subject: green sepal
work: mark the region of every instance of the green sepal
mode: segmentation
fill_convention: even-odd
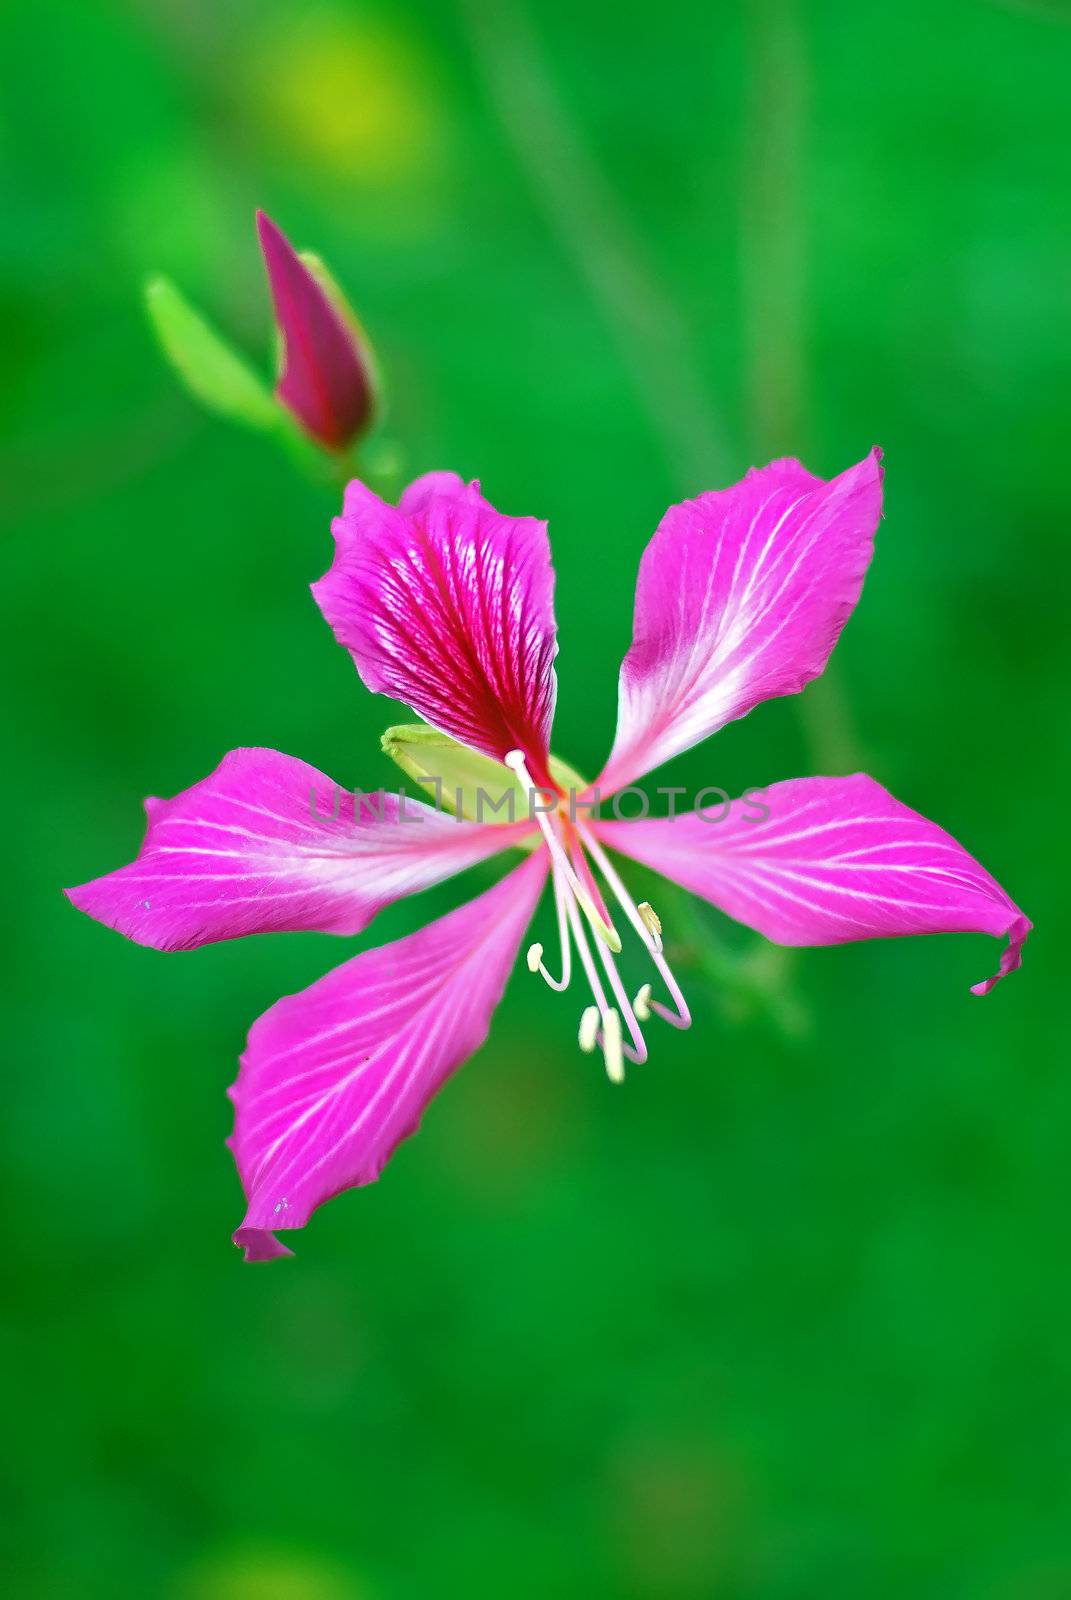
[[[524,820],[528,814],[527,794],[515,775],[500,762],[472,750],[425,723],[389,727],[381,737],[382,750],[431,796],[438,807],[473,820],[506,823],[511,820],[509,797],[513,799],[512,820]],[[565,791],[583,792],[585,784],[569,765],[552,756],[549,763],[551,775]]]
[[[149,318],[163,352],[191,394],[209,410],[259,431],[273,431],[280,426],[282,411],[266,385],[231,345],[194,309],[170,280],[156,276],[145,285],[145,301]]]

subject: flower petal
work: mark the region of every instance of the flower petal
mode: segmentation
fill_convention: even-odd
[[[273,1237],[273,1229],[303,1227],[316,1207],[345,1189],[374,1182],[397,1144],[417,1129],[424,1107],[454,1070],[483,1043],[546,876],[546,855],[542,850],[483,895],[415,933],[386,946],[361,953],[299,994],[282,999],[253,1025],[237,1081],[230,1092],[237,1108],[232,1146],[249,1205],[235,1239],[251,1261],[289,1252]]]
[[[602,840],[710,901],[732,917],[783,945],[822,945],[875,937],[965,931],[1010,937],[997,974],[972,988],[979,995],[1021,964],[1021,947],[1032,925],[997,882],[947,832],[898,801],[869,776],[859,774],[844,778],[809,778],[780,782],[735,802],[724,818],[696,813],[680,817],[595,825]]]
[[[408,485],[401,494],[398,507],[407,514],[412,515],[424,509],[431,500],[438,498],[451,498],[493,510],[489,503],[482,497],[478,480],[467,482],[456,473],[448,470],[428,471]]]
[[[552,570],[545,522],[502,515],[452,474],[430,474],[410,487],[398,508],[389,506],[358,481],[348,485],[342,514],[333,524],[337,552],[330,570],[312,589],[339,642],[350,652],[367,687],[405,702],[430,724],[497,761],[517,747],[527,754],[535,781],[544,782],[556,687],[553,662],[556,651]]]
[[[617,734],[611,755],[598,785],[604,795],[631,782],[769,698],[797,692],[821,672],[859,596],[870,557],[881,505],[880,451],[874,449],[861,463],[826,483],[791,459],[753,470],[729,490],[709,492],[669,509],[642,557],[637,584],[633,641],[621,667]]]
[[[390,792],[357,796],[344,792],[309,764],[270,750],[253,748],[231,751],[211,775],[171,800],[147,800],[148,826],[139,856],[129,865],[66,893],[79,909],[141,944],[164,950],[190,949],[206,943],[262,932],[308,930],[346,934],[359,933],[382,907],[401,896],[430,886],[518,841],[531,827],[477,826]]]
[[[315,271],[301,259],[279,228],[263,212],[257,211],[257,229],[278,324],[284,342],[284,367],[275,391],[278,398],[311,435],[330,450],[342,450],[371,422],[374,406],[374,363],[361,333],[339,309],[325,285],[323,268]]]

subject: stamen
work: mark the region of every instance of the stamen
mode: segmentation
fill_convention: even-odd
[[[619,952],[621,948],[620,937],[612,924],[606,922],[582,885],[545,811],[539,805],[531,806],[531,798],[537,791],[527,770],[523,751],[515,750],[508,753],[504,759],[505,764],[515,772],[528,791],[531,814],[542,832],[555,866],[560,869],[593,929],[611,950]]]
[[[653,1000],[649,1002],[651,1010],[672,1026],[682,1030],[688,1029],[691,1025],[692,1020],[689,1008],[681,990],[663,954],[659,951],[652,953],[652,958],[664,981],[676,1008],[676,1013],[672,1012],[659,1002]]]
[[[582,1014],[578,1034],[578,1043],[581,1050],[585,1053],[592,1053],[596,1047],[600,1018],[599,1008],[593,1005],[586,1008]]]
[[[623,1051],[629,1060],[638,1063],[646,1062],[648,1054],[647,1047],[633,1008],[629,1001],[612,955],[600,945],[598,951],[603,966],[611,986],[620,1011],[630,1033],[632,1044],[622,1046]]]
[[[690,1011],[678,984],[665,959],[661,937],[649,925],[643,914],[642,908],[633,903],[619,875],[590,829],[581,824],[579,831],[584,842],[629,920],[647,948],[656,967],[664,981],[676,1008],[674,1013],[659,1002],[652,1000],[640,990],[641,1003],[671,1025],[680,1029],[687,1029],[691,1024]],[[644,904],[660,929],[662,925],[648,902]]]
[[[566,902],[570,926],[596,1004],[594,1008],[588,1008],[582,1016],[578,1038],[583,1049],[592,1027],[589,1012],[594,1009],[602,1020],[601,1038],[597,1031],[594,1041],[602,1047],[607,1072],[612,1081],[622,1081],[624,1074],[623,1057],[627,1054],[629,1058],[638,1061],[646,1059],[646,1049],[641,1034],[635,1032],[642,1054],[636,1054],[622,1043],[620,1015],[608,1005],[606,995],[598,975],[580,916],[574,901],[570,897]],[[599,949],[608,973],[615,982],[615,993],[624,996],[611,956]]]
[[[661,939],[662,929],[661,921],[648,900],[638,903],[637,910],[644,925],[652,936],[657,949],[663,948]]]
[[[564,899],[568,892],[555,872],[554,877],[554,887],[560,947],[562,960],[562,978],[557,980],[552,976],[543,962],[543,946],[535,942],[527,951],[527,964],[531,972],[540,974],[551,989],[561,992],[568,988],[571,980],[571,945],[569,940]]]
[[[625,1077],[620,1016],[616,1010],[610,1009],[603,1020],[603,1047],[605,1064],[607,1075],[611,1082],[622,1083]]]

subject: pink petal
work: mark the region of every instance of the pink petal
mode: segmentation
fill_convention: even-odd
[[[452,474],[431,474],[410,486],[398,508],[387,505],[358,481],[348,485],[342,514],[333,524],[337,552],[330,570],[312,589],[339,642],[349,650],[367,687],[405,702],[430,724],[486,755],[500,760],[514,748],[526,752],[535,781],[544,782],[556,687],[553,663],[556,652],[552,570],[545,523],[529,518],[512,518],[495,511],[473,486],[466,487]]]
[[[353,934],[364,928],[380,908],[401,896],[423,889],[514,843],[530,829],[525,825],[472,824],[392,793],[361,796],[359,804],[309,764],[267,749],[240,749],[229,753],[211,775],[170,800],[148,799],[148,830],[136,861],[67,893],[76,907],[141,944],[164,950],[187,949],[252,933],[303,930]]]
[[[414,515],[425,509],[428,503],[437,498],[451,498],[493,510],[489,503],[483,499],[478,481],[467,482],[454,472],[446,470],[428,471],[408,485],[399,498],[399,508],[408,515]]]
[[[898,801],[870,776],[858,774],[844,778],[808,778],[778,783],[735,802],[723,821],[712,808],[706,820],[700,815],[596,825],[602,840],[712,902],[732,917],[784,945],[823,945],[868,938],[930,933],[974,931],[1010,937],[997,974],[972,989],[985,994],[1003,976],[1020,966],[1022,945],[1032,925],[996,881],[948,833]]]
[[[749,471],[744,480],[728,490],[709,492],[669,509],[642,557],[637,584],[633,641],[621,667],[617,734],[611,755],[598,785],[604,795],[631,782],[769,698],[794,693],[818,676],[859,596],[870,557],[881,505],[880,451],[874,449],[861,463],[826,483],[790,459]]]
[[[290,410],[309,433],[330,450],[342,450],[371,420],[374,401],[372,373],[367,355],[309,268],[304,264],[279,228],[262,211],[257,211],[257,228],[278,324],[284,343],[285,366],[276,389],[277,398]]]
[[[374,1182],[397,1144],[417,1129],[424,1108],[449,1075],[483,1043],[546,876],[546,855],[541,850],[483,895],[415,933],[386,946],[361,953],[299,994],[282,999],[253,1025],[232,1096],[237,1111],[232,1145],[249,1206],[235,1239],[252,1261],[287,1252],[271,1230],[302,1227],[317,1207],[345,1189]]]

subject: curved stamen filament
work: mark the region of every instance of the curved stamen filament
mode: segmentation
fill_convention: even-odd
[[[568,890],[555,872],[553,878],[562,966],[561,980],[553,978],[542,960],[543,946],[536,943],[529,947],[527,957],[529,968],[532,972],[539,972],[551,989],[561,993],[568,988],[571,980],[572,960],[572,950],[567,923],[565,899]]]
[[[633,1007],[629,1000],[611,953],[600,945],[598,951],[602,964],[616,1000],[622,1018],[628,1029],[632,1042],[631,1046],[622,1044],[623,1054],[633,1063],[641,1063],[647,1060],[648,1050]]]
[[[505,764],[513,770],[528,792],[530,815],[540,828],[555,866],[562,874],[596,934],[613,951],[621,951],[621,941],[616,929],[603,918],[589,894],[580,881],[545,810],[538,803],[538,792],[528,772],[523,752],[516,749],[508,753],[504,759]]]
[[[639,908],[631,899],[619,875],[600,844],[588,828],[581,823],[578,831],[625,914],[646,947],[676,1007],[675,1013],[661,1003],[650,998],[650,986],[646,984],[637,997],[638,1005],[634,1008],[641,1017],[644,1010],[652,1011],[671,1025],[686,1030],[691,1024],[691,1014],[679,986],[664,956],[659,920],[647,901]]]
[[[581,1014],[577,1037],[580,1049],[588,1054],[600,1048],[610,1081],[623,1082],[626,1060],[639,1064],[647,1060],[648,1052],[641,1025],[655,1014],[674,1027],[687,1028],[692,1024],[688,1006],[664,955],[661,922],[649,902],[634,903],[604,849],[587,826],[568,827],[561,815],[540,805],[521,750],[511,751],[504,759],[528,794],[531,819],[539,825],[551,859],[562,966],[561,979],[552,976],[544,962],[542,944],[530,945],[526,962],[533,973],[538,972],[552,989],[562,992],[572,979],[572,947],[574,943],[594,1001]],[[613,955],[622,945],[606,907],[608,903],[588,861],[588,852],[660,974],[675,1009],[652,999],[652,985],[645,982],[630,1003]],[[611,993],[609,997],[593,955],[585,922],[597,936],[598,957]]]
[[[596,1044],[602,1049],[608,1077],[613,1081],[623,1081],[623,1072],[620,1018],[610,1006],[596,968],[575,900],[568,895],[565,901],[570,927],[595,1003],[595,1008],[601,1021],[601,1029],[594,1029],[590,1007],[585,1010],[581,1020],[579,1040],[582,1049],[590,1049]]]

